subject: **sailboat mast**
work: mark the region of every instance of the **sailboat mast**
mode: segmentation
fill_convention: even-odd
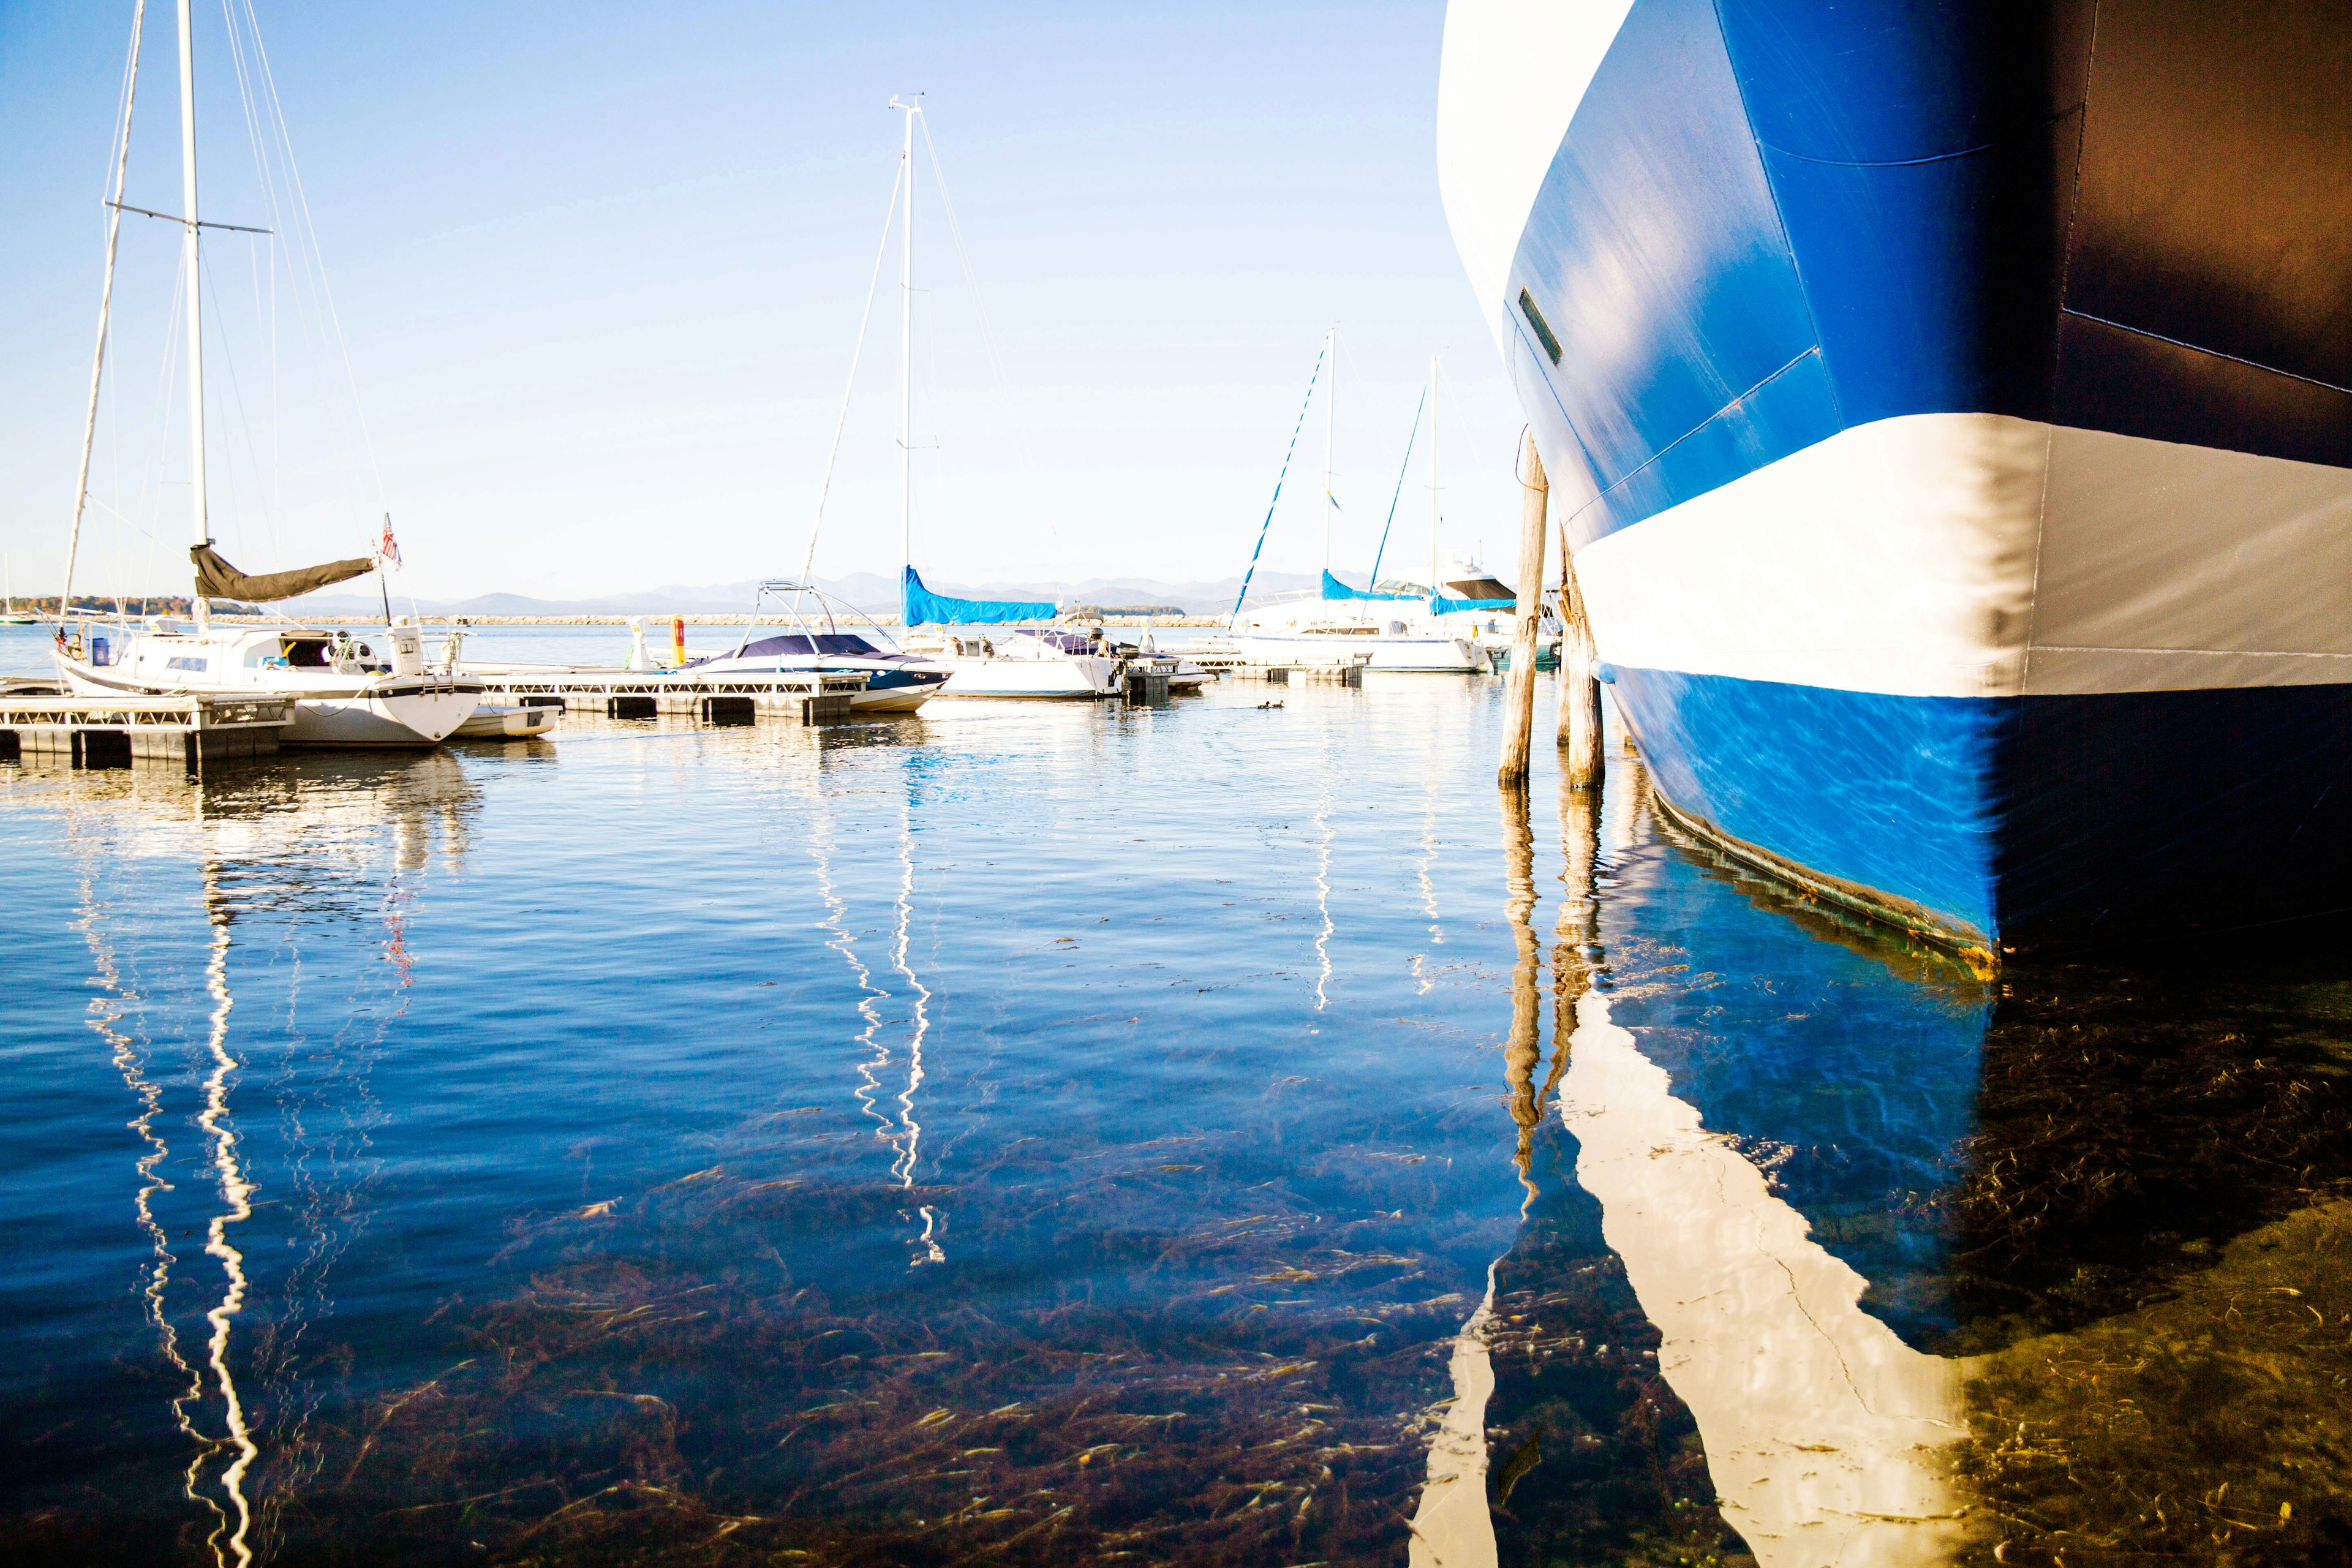
[[[894,96],[890,104],[905,112],[901,173],[905,194],[904,226],[902,243],[899,446],[901,449],[902,567],[911,566],[912,447],[911,433],[911,363],[915,206],[914,173],[912,159],[913,116],[919,110],[916,104],[902,102]]]
[[[1442,427],[1438,416],[1438,356],[1432,356],[1430,363],[1429,398],[1432,433],[1429,448],[1430,526],[1430,587],[1433,596],[1441,591],[1438,574],[1440,515],[1439,496],[1439,435]]]
[[[1327,418],[1323,520],[1323,567],[1327,574],[1331,564],[1332,513],[1336,504],[1333,489],[1334,479],[1333,461],[1337,396],[1336,330],[1335,326],[1327,330]]]
[[[205,416],[203,391],[198,190],[191,0],[177,0],[184,195],[184,268],[187,320],[193,542],[200,546],[210,542],[206,506]],[[200,625],[206,617],[205,601],[199,593],[192,599]]]

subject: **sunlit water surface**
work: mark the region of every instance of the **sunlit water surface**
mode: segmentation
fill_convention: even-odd
[[[0,772],[0,893],[9,912],[0,1182],[18,1237],[0,1300],[0,1528],[26,1561],[134,1563],[1347,1563],[2302,1561],[2346,1547],[2352,963],[2309,936],[2014,965],[1994,982],[1783,897],[1663,827],[1621,753],[1605,804],[1561,795],[1546,752],[1528,798],[1496,792],[1499,682],[1400,679],[1358,689],[1231,686],[1165,709],[972,702],[824,731],[569,718],[560,740],[173,771]],[[612,658],[616,632],[484,631],[485,655]],[[0,658],[37,672],[39,635],[9,634]]]

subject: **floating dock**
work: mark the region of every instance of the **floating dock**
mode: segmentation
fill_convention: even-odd
[[[1200,651],[1187,650],[1182,657],[1200,668],[1235,680],[1258,680],[1278,684],[1326,682],[1360,688],[1365,668],[1372,657],[1369,650],[1344,650],[1320,659],[1265,661],[1254,659],[1236,650],[1208,649]]]
[[[62,694],[55,685],[15,682],[0,689],[0,760],[67,762],[78,768],[127,767],[138,763],[165,763],[194,767],[205,761],[276,755],[281,729],[293,720],[293,698],[285,695],[79,697]]]
[[[868,678],[856,670],[794,675],[682,677],[649,671],[586,668],[467,666],[462,677],[483,685],[485,703],[557,707],[568,712],[595,713],[616,718],[649,718],[666,715],[688,716],[709,722],[747,722],[759,716],[789,718],[808,725],[845,721]]]

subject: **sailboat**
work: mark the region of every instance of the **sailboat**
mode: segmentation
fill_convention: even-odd
[[[374,572],[397,556],[388,516],[378,553],[268,574],[245,574],[218,553],[209,530],[206,494],[200,242],[203,228],[241,229],[200,218],[191,3],[178,0],[183,215],[155,215],[183,226],[182,281],[187,336],[193,586],[191,625],[158,617],[141,626],[70,618],[73,572],[86,505],[100,382],[104,368],[121,216],[124,184],[141,38],[134,26],[112,184],[99,332],[54,658],[69,689],[87,695],[287,693],[297,699],[282,741],[293,744],[377,746],[437,744],[474,713],[483,688],[427,669],[418,626],[392,621],[363,641],[348,632],[287,624],[215,627],[210,620],[208,598],[267,604]]]
[[[5,557],[0,557],[0,579],[5,579],[5,608],[0,610],[0,625],[35,625],[39,623],[39,617],[31,614],[18,611],[14,603],[12,569],[7,565]]]
[[[1234,642],[1244,656],[1259,662],[1321,661],[1341,648],[1367,652],[1369,670],[1462,674],[1486,673],[1492,662],[1474,626],[1461,624],[1465,612],[1495,607],[1485,601],[1445,596],[1437,574],[1440,518],[1435,424],[1438,361],[1433,356],[1424,403],[1433,422],[1429,455],[1431,584],[1357,589],[1340,581],[1330,569],[1333,522],[1338,508],[1334,489],[1337,327],[1328,330],[1324,353],[1326,430],[1322,512],[1324,562],[1319,590],[1313,595],[1277,600],[1234,622]]]
[[[1100,699],[1121,691],[1121,659],[1099,636],[1047,628],[989,636],[962,634],[958,628],[1055,621],[1058,608],[1053,602],[965,599],[932,593],[924,585],[912,560],[912,361],[915,261],[915,174],[913,139],[921,104],[893,98],[889,105],[904,114],[900,185],[902,193],[899,445],[901,461],[902,627],[938,626],[943,631],[906,646],[917,660],[915,668],[946,676],[939,696]]]

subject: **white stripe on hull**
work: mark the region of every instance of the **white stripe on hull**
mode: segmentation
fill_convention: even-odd
[[[1603,659],[1630,667],[1910,696],[1982,697],[2330,683],[2352,679],[2352,470],[1979,414],[1903,416],[1851,429],[1580,550],[1575,561]]]

